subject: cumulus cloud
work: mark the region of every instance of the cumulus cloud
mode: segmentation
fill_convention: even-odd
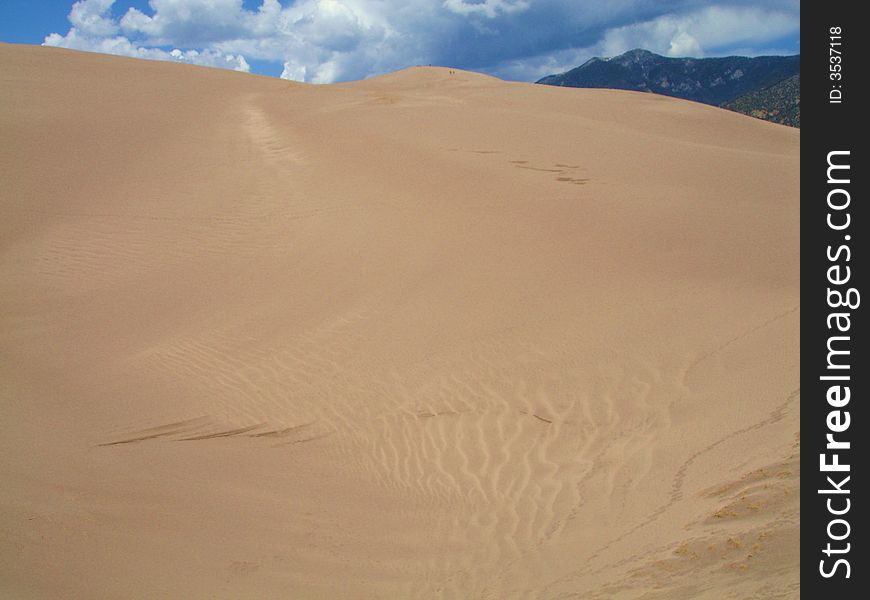
[[[69,17],[71,26],[67,34],[51,33],[44,44],[147,58],[178,61],[249,71],[249,60],[273,62],[285,78],[311,82],[328,82],[361,78],[416,64],[438,64],[486,72],[511,79],[531,80],[576,66],[594,55],[614,55],[637,46],[672,56],[721,54],[731,47],[763,49],[799,32],[799,0],[771,0],[763,5],[749,0],[706,2],[699,0],[622,0],[613,3],[596,0],[294,0],[260,0],[256,8],[249,8],[240,0],[149,0],[149,11],[123,6],[124,0],[80,0],[72,5]]]
[[[117,25],[111,18],[107,16],[115,0],[91,0],[84,2],[78,2],[73,5],[69,16],[69,20],[75,29],[83,34],[99,37],[114,35],[118,29]]]
[[[725,47],[746,44],[756,44],[788,35],[799,28],[799,14],[772,11],[750,6],[710,6],[705,8],[683,14],[661,16],[645,22],[632,24],[607,31],[600,45],[605,55],[615,55],[634,48],[640,47],[669,56],[704,56],[707,50],[715,51]]]
[[[176,61],[248,72],[250,68],[243,55],[226,53],[211,47],[179,49],[162,47],[158,44],[140,44],[119,33],[123,26],[123,18],[120,24],[112,19],[111,10],[115,0],[80,0],[73,4],[68,18],[72,26],[65,36],[53,32],[44,39],[44,45],[98,52],[147,59]],[[136,9],[130,9],[126,16],[131,14]]]
[[[465,15],[474,14],[484,15],[488,18],[494,18],[500,13],[506,14],[523,11],[529,9],[529,3],[524,0],[485,0],[477,2],[466,2],[466,0],[444,0],[444,6],[448,9],[456,13]]]

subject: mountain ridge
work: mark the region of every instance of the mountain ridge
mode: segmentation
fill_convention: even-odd
[[[738,99],[773,86],[800,74],[800,55],[747,57],[735,56],[708,58],[677,58],[662,56],[647,50],[637,48],[613,57],[594,57],[575,68],[560,74],[549,75],[538,80],[538,84],[567,87],[620,89],[656,93],[717,106],[723,106]],[[753,105],[746,114],[768,114],[777,109]]]

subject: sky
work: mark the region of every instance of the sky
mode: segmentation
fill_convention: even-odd
[[[668,56],[782,55],[799,53],[800,0],[208,0],[0,0],[0,41],[54,46],[149,59],[176,61],[243,71],[314,83],[355,80],[416,65],[437,65],[488,73],[508,80],[531,81],[576,67],[594,56],[614,56],[636,47]]]

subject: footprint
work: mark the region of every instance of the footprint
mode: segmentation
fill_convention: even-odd
[[[134,433],[131,437],[99,444],[99,446],[109,446],[126,444],[138,442],[175,435],[191,433],[201,429],[207,421],[207,417],[198,417],[155,427],[144,429]]]
[[[234,436],[246,433],[263,426],[260,424],[223,431],[192,436],[190,437],[181,438],[177,441],[195,441]]]
[[[248,426],[218,429],[220,424],[214,420],[207,417],[201,417],[145,429],[132,433],[127,437],[98,444],[100,446],[111,446],[141,442],[162,438],[177,441],[201,441],[221,438],[240,437],[269,439],[274,438],[288,438],[292,436],[308,435],[307,439],[291,440],[287,443],[295,443],[319,438],[330,433],[312,435],[307,429],[315,425],[315,421],[294,426],[277,429],[268,429],[266,424],[261,423]]]

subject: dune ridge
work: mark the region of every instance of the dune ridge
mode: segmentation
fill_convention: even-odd
[[[359,82],[314,86],[211,69],[0,43],[0,355],[0,479],[0,593],[23,598],[799,598],[799,131],[707,106],[642,93],[538,87],[450,69],[417,67]]]

